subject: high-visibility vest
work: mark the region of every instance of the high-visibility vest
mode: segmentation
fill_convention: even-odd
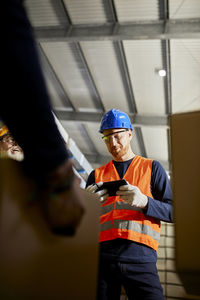
[[[102,203],[100,219],[100,242],[121,238],[130,240],[147,245],[157,251],[160,238],[160,221],[152,217],[146,216],[142,209],[131,206],[118,196],[112,196],[107,199],[105,203]],[[153,198],[150,187],[151,183],[152,164],[152,160],[144,158],[139,156],[135,156],[128,168],[123,178],[128,181],[131,185],[137,186],[141,191],[145,195]],[[108,181],[121,180],[112,160],[109,163],[99,168],[95,169],[95,183],[102,181],[103,182]]]

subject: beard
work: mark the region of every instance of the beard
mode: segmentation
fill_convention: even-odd
[[[7,155],[8,157],[17,161],[22,161],[24,158],[23,152],[19,150],[14,150],[14,152],[12,148],[10,148],[9,150],[8,148]]]
[[[121,148],[117,147],[118,148],[113,147],[111,148],[109,152],[110,152],[115,160],[123,158],[126,154],[129,148],[128,144],[127,146]]]

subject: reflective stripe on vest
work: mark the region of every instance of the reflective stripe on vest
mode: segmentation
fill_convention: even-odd
[[[156,250],[158,249],[158,244],[160,237],[160,222],[157,220],[144,214],[142,209],[131,206],[118,196],[113,197],[108,197],[107,201],[102,206],[100,220],[100,242],[117,238],[123,238],[142,243]],[[139,187],[142,193],[152,198],[153,198],[150,188],[151,179],[152,161],[139,156],[135,156],[130,165],[123,178],[125,179],[131,184]],[[112,161],[107,164],[95,170],[95,182],[103,181],[111,181],[120,179],[117,171]]]
[[[149,235],[154,239],[159,242],[160,240],[160,234],[152,229],[152,228],[148,226],[143,224],[139,224],[133,221],[121,220],[113,220],[113,223],[112,221],[108,221],[101,224],[100,226],[102,231],[108,230],[112,228],[117,229],[125,229],[135,231],[139,233],[143,233],[144,234]]]
[[[142,212],[142,209],[140,208],[134,207],[123,201],[117,201],[115,207],[116,210],[121,209],[129,210],[138,211]],[[103,215],[113,210],[114,208],[114,203],[112,203],[112,204],[104,206],[101,207],[101,215]]]

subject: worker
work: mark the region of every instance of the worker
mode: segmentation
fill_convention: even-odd
[[[156,266],[157,258],[157,251],[160,237],[161,221],[168,222],[172,222],[172,193],[170,183],[166,172],[158,161],[145,158],[134,154],[131,147],[132,132],[133,130],[130,120],[127,114],[117,109],[111,109],[102,118],[99,131],[103,134],[102,138],[113,159],[106,164],[92,171],[89,176],[86,185],[86,189],[90,192],[96,194],[101,202],[100,229],[100,234],[99,238],[100,244],[99,276],[98,281],[98,300],[116,300],[120,299],[121,289],[123,285],[129,300],[144,300],[148,299],[155,300],[160,300],[164,299],[162,287],[159,278]],[[115,196],[109,196],[107,190],[103,189],[97,192],[97,189],[105,182],[119,180],[124,178],[127,184],[120,186]]]
[[[6,157],[11,158],[18,161],[22,161],[24,156],[23,157],[23,152],[21,148],[16,142],[9,131],[6,125],[2,124],[0,124],[0,157],[3,158],[3,157],[6,158]]]

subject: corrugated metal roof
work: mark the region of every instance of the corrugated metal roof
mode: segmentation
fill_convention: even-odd
[[[141,40],[137,41],[123,41],[129,71],[132,84],[138,113],[145,114],[165,114],[165,106],[164,91],[163,78],[158,75],[157,69],[162,68],[163,63],[162,58],[161,44],[160,40]]]
[[[52,82],[46,77],[46,80],[48,91],[51,97],[51,102],[52,100],[53,107],[61,108],[63,107],[63,103],[54,87]]]
[[[87,131],[90,138],[93,142],[95,146],[97,153],[103,155],[109,155],[105,144],[101,137],[102,137],[102,134],[99,133],[99,124],[97,123],[88,123],[86,126]]]
[[[137,155],[142,155],[140,148],[140,147],[135,131],[134,127],[134,123],[132,124],[133,128],[132,136],[133,136],[131,141],[131,145],[133,152]]]
[[[113,43],[108,41],[96,41],[92,42],[82,42],[80,43],[87,61],[89,67],[97,88],[99,92],[105,110],[108,110],[114,107],[128,112],[129,109],[124,88],[117,57]]]
[[[89,141],[84,133],[85,132],[81,130],[81,123],[69,121],[61,121],[61,123],[62,125],[72,138],[75,142],[79,148],[84,153],[88,153],[86,154],[92,153],[91,150],[90,145],[90,141]]]
[[[162,128],[144,127],[142,127],[142,131],[144,139],[145,147],[146,147],[147,157],[158,160],[163,161],[168,161],[169,157],[168,156],[168,145],[167,130]]]
[[[68,23],[64,12],[61,8],[62,8],[59,1],[43,0],[27,0],[23,2],[26,7],[31,21],[31,22],[34,27],[47,26],[55,26]]]
[[[175,19],[194,18],[200,18],[200,1],[198,0],[169,0],[169,16],[171,19]]]
[[[172,113],[176,112],[200,109],[199,67],[200,59],[199,55],[200,51],[199,40],[170,40],[166,42],[159,39],[149,39],[148,34],[160,32],[160,21],[167,13],[164,3],[158,0],[116,0],[110,1],[102,0],[66,0],[62,1],[40,0],[26,0],[26,4],[29,10],[33,26],[38,27],[58,26],[58,31],[68,20],[74,25],[88,25],[84,27],[85,33],[89,34],[91,26],[95,24],[101,24],[101,32],[105,31],[105,41],[103,33],[99,38],[97,27],[92,36],[92,41],[85,40],[69,42],[67,38],[70,33],[69,27],[66,27],[66,37],[64,33],[57,38],[51,36],[51,31],[47,32],[50,41],[41,42],[41,47],[51,67],[46,69],[46,77],[54,108],[58,108],[62,111],[69,110],[73,113],[72,117],[66,114],[59,115],[74,121],[66,121],[67,130],[75,136],[75,140],[83,152],[93,155],[107,156],[108,152],[100,137],[97,133],[100,119],[100,114],[112,108],[117,108],[128,113],[133,117],[136,113],[136,130],[131,144],[135,153],[147,156],[164,161],[171,160],[168,156],[168,132],[163,121],[166,115],[171,112],[171,97],[172,99]],[[169,14],[172,19],[185,18],[197,18],[200,14],[200,1],[172,0],[169,3]],[[142,25],[143,34],[136,39],[130,35],[131,40],[123,40],[123,32],[113,41],[107,35],[115,36],[115,27],[109,27],[109,34],[104,23],[110,22],[115,25],[119,25],[116,21],[123,23],[137,22]],[[166,67],[167,74],[165,78],[158,76],[158,70]],[[182,19],[180,23],[171,23],[172,33],[176,35],[176,24],[180,28]],[[196,31],[199,25],[195,23],[195,27],[190,26],[189,30]],[[144,27],[147,22],[151,23],[149,31]],[[97,123],[95,123],[93,112],[97,113]],[[160,127],[155,122],[161,122],[165,127]],[[76,26],[73,27],[73,33],[76,37]],[[80,37],[82,31],[78,30]],[[47,31],[39,31],[43,34]],[[94,161],[94,165],[99,163]]]
[[[42,43],[41,45],[50,62],[65,90],[75,110],[80,111],[85,108],[94,108],[95,111],[95,107],[90,90],[88,86],[88,80],[87,75],[84,69],[84,67],[78,55],[74,46],[70,43],[60,42],[54,43]]]
[[[72,23],[75,24],[86,24],[93,23],[91,24],[98,23],[105,23],[107,20],[107,16],[105,11],[104,2],[106,1],[96,0],[83,0],[85,1],[79,0],[63,0],[64,4],[65,4],[69,14]]]
[[[195,110],[200,110],[200,47],[200,40],[188,40],[171,40],[171,59],[172,81],[172,109],[173,113],[179,112],[183,112]]]
[[[159,18],[159,8],[158,10],[159,1],[157,0],[125,0],[127,1],[121,0],[114,0],[114,2],[116,9],[118,20],[120,22],[130,22],[139,21],[146,20],[144,21],[151,20],[158,20]]]

